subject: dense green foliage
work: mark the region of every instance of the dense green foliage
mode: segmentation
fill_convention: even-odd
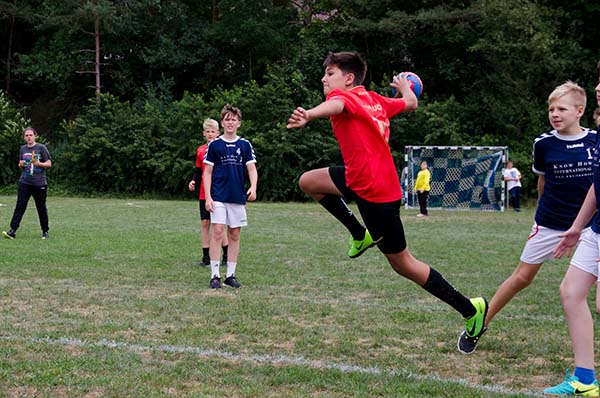
[[[77,191],[182,195],[192,171],[195,148],[202,143],[201,124],[205,117],[218,118],[218,110],[228,101],[243,109],[244,120],[240,134],[253,142],[258,158],[260,198],[272,200],[303,199],[295,183],[304,169],[340,162],[339,155],[327,121],[318,121],[301,130],[285,130],[285,122],[293,107],[316,105],[322,98],[320,83],[321,63],[328,50],[359,50],[369,64],[366,85],[385,94],[391,74],[407,69],[419,73],[426,89],[416,113],[394,118],[391,145],[400,165],[404,145],[507,145],[518,168],[528,169],[532,139],[548,128],[545,100],[553,87],[571,78],[592,93],[596,81],[594,69],[598,56],[600,6],[582,0],[566,3],[550,0],[482,0],[463,2],[367,0],[262,0],[242,3],[236,0],[191,1],[143,0],[17,0],[0,2],[0,61],[4,67],[0,82],[14,102],[26,106],[25,114],[47,140],[55,161],[52,179]],[[100,86],[94,86],[95,24],[98,20]],[[526,195],[534,193],[535,179],[525,177]],[[583,125],[588,125],[595,101],[590,101]],[[94,88],[102,92],[100,106],[88,101],[95,97]],[[0,176],[0,185],[8,182],[6,172]]]
[[[0,186],[11,183],[15,183],[17,177],[18,167],[18,149],[22,143],[22,130],[29,125],[29,121],[22,114],[11,102],[4,92],[0,89]],[[14,156],[16,149],[17,157]]]

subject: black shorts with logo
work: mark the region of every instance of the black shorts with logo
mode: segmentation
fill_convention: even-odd
[[[381,239],[378,244],[380,251],[385,254],[401,253],[407,246],[405,235],[400,217],[400,212],[401,200],[391,202],[379,203],[370,202],[361,198],[346,185],[345,172],[345,166],[333,166],[329,168],[329,174],[333,182],[346,200],[355,200],[362,218],[374,241]]]

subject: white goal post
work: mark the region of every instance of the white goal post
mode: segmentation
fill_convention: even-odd
[[[412,208],[419,207],[414,189],[415,182],[423,160],[427,161],[431,176],[431,188],[428,201],[428,208],[467,210],[504,211],[505,207],[505,186],[502,176],[502,172],[508,157],[508,147],[502,146],[481,147],[477,146],[405,146],[405,163],[401,178],[405,208]]]

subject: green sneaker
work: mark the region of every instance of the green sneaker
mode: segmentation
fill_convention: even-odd
[[[373,240],[368,230],[365,230],[365,237],[361,240],[354,240],[351,235],[349,240],[350,248],[347,255],[351,258],[356,258],[363,254],[366,250],[372,247],[376,244]]]
[[[485,329],[484,324],[488,309],[488,304],[486,299],[482,297],[478,297],[476,298],[470,299],[470,301],[476,309],[476,314],[470,317],[465,319],[466,325],[465,330],[468,337],[472,339],[480,337],[484,333]]]
[[[548,395],[567,396],[598,397],[600,394],[599,385],[597,380],[590,384],[582,384],[575,375],[571,376],[568,368],[563,382],[555,386],[544,389],[544,394]]]

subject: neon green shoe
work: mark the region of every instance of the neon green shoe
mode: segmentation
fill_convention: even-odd
[[[365,251],[376,244],[373,240],[368,230],[365,230],[365,237],[361,240],[354,240],[351,235],[350,240],[349,238],[350,248],[348,254],[349,258],[356,258],[363,254]]]
[[[544,390],[544,394],[548,395],[563,396],[573,396],[594,397],[598,397],[600,394],[599,385],[597,380],[590,384],[582,384],[575,375],[571,376],[569,369],[567,369],[565,379],[562,383]]]
[[[484,324],[488,309],[488,304],[486,299],[482,297],[477,297],[470,300],[476,310],[476,314],[470,317],[465,319],[466,325],[465,330],[468,337],[472,339],[480,337],[485,331],[485,327]]]

